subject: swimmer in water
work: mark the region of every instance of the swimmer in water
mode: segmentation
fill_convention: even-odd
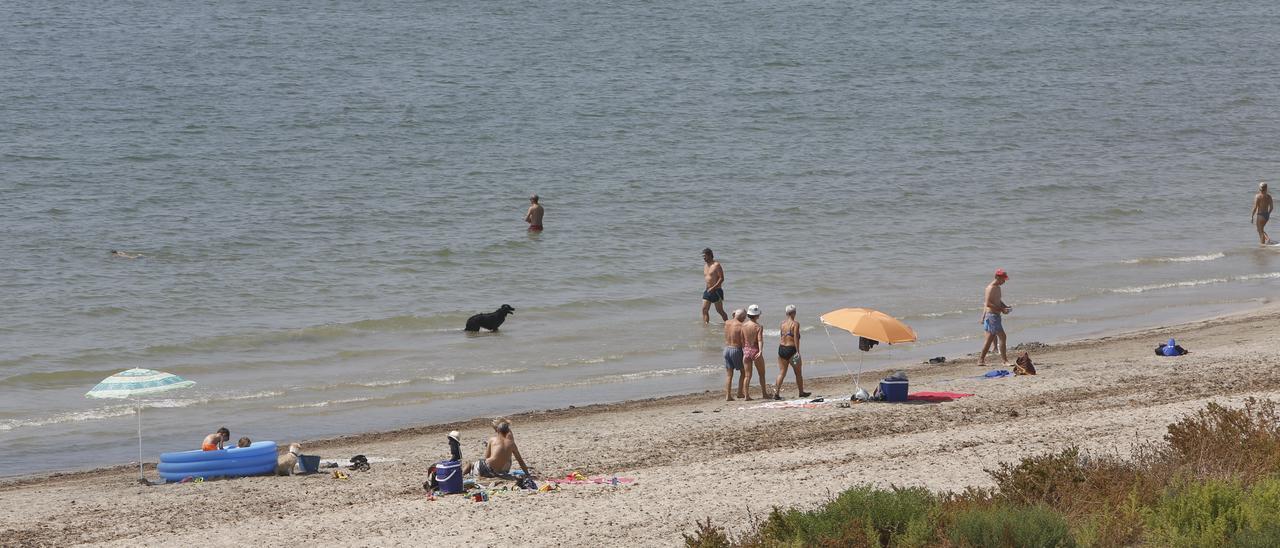
[[[133,259],[139,258],[145,255],[139,254],[133,254],[122,251],[116,250],[111,250],[110,254],[114,257]]]

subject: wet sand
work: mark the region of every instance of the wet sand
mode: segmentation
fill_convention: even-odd
[[[446,431],[462,430],[464,458],[476,459],[489,421],[479,420],[303,443],[305,452],[344,461],[355,453],[392,460],[341,480],[325,475],[250,478],[146,487],[136,484],[137,466],[8,479],[0,483],[0,546],[85,544],[116,546],[259,545],[580,545],[672,546],[699,520],[707,518],[738,530],[776,505],[809,507],[856,483],[919,485],[940,491],[991,484],[982,469],[1023,456],[1076,445],[1091,451],[1126,452],[1133,443],[1159,439],[1169,422],[1214,400],[1233,404],[1249,396],[1280,398],[1280,307],[1271,304],[1257,312],[1033,349],[1039,376],[983,380],[972,356],[939,366],[910,366],[911,391],[953,391],[976,395],[947,403],[823,405],[808,409],[742,408],[761,402],[725,402],[717,392],[522,414],[512,419],[520,448],[540,479],[562,477],[567,471],[635,478],[631,485],[566,485],[552,493],[503,492],[480,504],[455,495],[429,502],[421,486],[430,463],[447,458]],[[853,382],[844,374],[807,383],[816,398],[847,399]],[[1194,353],[1180,358],[1156,357],[1152,348],[1171,336]],[[883,376],[883,371],[863,374],[864,387]],[[810,374],[835,374],[828,366]]]

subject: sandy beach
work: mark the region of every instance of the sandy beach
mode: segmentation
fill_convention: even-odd
[[[520,448],[541,480],[564,476],[568,471],[635,479],[630,485],[566,485],[551,493],[499,492],[481,504],[456,495],[429,502],[421,486],[430,463],[447,458],[446,431],[462,430],[464,457],[475,458],[488,431],[485,419],[304,443],[304,452],[342,461],[359,453],[377,460],[369,472],[352,472],[346,481],[323,474],[289,477],[263,477],[146,487],[136,484],[136,469],[128,467],[6,480],[0,488],[0,546],[89,544],[111,546],[258,545],[590,545],[675,546],[700,518],[739,530],[774,506],[811,506],[854,484],[903,485],[953,490],[990,484],[983,469],[1026,455],[1077,445],[1090,451],[1125,452],[1135,442],[1159,439],[1168,423],[1212,400],[1234,404],[1245,398],[1279,396],[1280,307],[1272,305],[1251,313],[1050,346],[1031,351],[1041,371],[1038,376],[984,380],[972,356],[940,366],[910,366],[911,391],[953,391],[976,395],[947,403],[822,405],[811,408],[751,408],[760,402],[725,402],[715,393],[539,412],[512,418]],[[841,374],[812,382],[813,394],[837,401],[851,392],[851,379]],[[1156,357],[1151,348],[1171,335],[1194,353],[1180,358]],[[862,376],[865,385],[884,374],[870,371]]]

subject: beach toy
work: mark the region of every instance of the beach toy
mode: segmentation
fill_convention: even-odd
[[[166,453],[161,455],[157,470],[163,479],[170,482],[180,482],[186,478],[199,479],[222,477],[238,477],[267,474],[275,471],[277,460],[277,444],[272,441],[254,442],[250,447],[211,451],[200,450]]]
[[[435,477],[438,483],[440,491],[445,494],[460,493],[465,491],[460,461],[442,461],[436,464],[435,471]]]

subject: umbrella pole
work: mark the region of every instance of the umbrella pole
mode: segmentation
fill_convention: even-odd
[[[144,479],[143,464],[143,456],[141,422],[141,405],[136,406],[137,427],[139,454],[139,469],[140,479]]]

